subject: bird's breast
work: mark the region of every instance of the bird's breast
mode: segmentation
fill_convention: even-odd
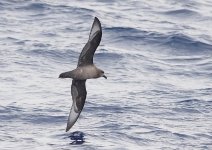
[[[75,73],[75,79],[82,80],[90,79],[92,78],[96,78],[98,77],[98,73],[97,72],[96,67],[92,66],[85,66],[77,68],[76,72]]]

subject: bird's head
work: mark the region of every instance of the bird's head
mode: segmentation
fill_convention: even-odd
[[[107,79],[107,76],[105,76],[104,71],[99,69],[99,76],[101,77],[105,77],[103,78]]]

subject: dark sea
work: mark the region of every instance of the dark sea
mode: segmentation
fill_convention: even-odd
[[[206,0],[119,0],[0,0],[0,150],[212,150],[212,0]],[[69,132],[65,132],[66,124],[72,102],[71,93],[71,79],[58,79],[59,74],[76,68],[79,55],[87,40],[94,17],[98,17],[102,24],[103,33],[101,42],[95,54],[94,59],[96,66],[104,70],[108,79],[101,78],[87,80],[86,85],[88,94],[84,108],[77,122]]]

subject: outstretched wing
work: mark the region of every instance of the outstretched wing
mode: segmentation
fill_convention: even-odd
[[[102,35],[102,31],[101,24],[98,18],[95,17],[90,33],[88,42],[87,42],[82,51],[79,57],[78,64],[78,66],[89,65],[89,64],[93,64],[93,57],[96,50],[100,43]]]
[[[72,80],[71,91],[72,98],[73,102],[72,105],[68,119],[66,130],[66,132],[74,125],[78,118],[84,106],[87,93],[86,90],[85,84],[86,80]]]

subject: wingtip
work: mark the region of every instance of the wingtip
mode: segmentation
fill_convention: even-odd
[[[94,23],[98,23],[98,24],[101,30],[101,25],[100,21],[96,16],[94,19]]]
[[[99,35],[98,34],[99,42],[97,42],[98,44],[101,40],[102,34],[102,29],[101,24],[98,18],[96,17],[95,17],[92,25],[89,37],[89,41],[91,41],[98,33]]]
[[[68,132],[73,126],[76,122],[79,116],[81,111],[77,112],[74,110],[78,108],[73,108],[77,106],[76,105],[75,103],[77,102],[74,101],[71,108],[68,119],[66,128],[66,132]]]
[[[68,121],[66,128],[66,132],[68,132],[71,128],[73,125],[69,124],[69,123]]]
[[[66,131],[67,133],[70,129],[71,128],[66,128],[65,132]]]
[[[94,21],[96,21],[100,22],[98,18],[96,17],[94,17]]]

